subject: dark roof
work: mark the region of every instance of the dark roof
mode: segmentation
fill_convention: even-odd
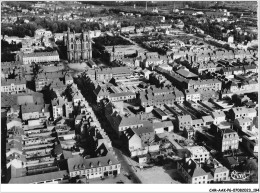
[[[22,113],[38,112],[40,112],[38,113],[42,112],[42,109],[44,109],[44,112],[49,112],[49,104],[41,105],[43,104],[25,104],[27,105],[22,105],[21,109]]]
[[[59,145],[55,145],[54,149],[54,153],[55,155],[59,155],[63,153],[62,149],[61,144],[57,144]]]
[[[114,67],[112,68],[107,68],[99,69],[95,72],[98,74],[124,74],[128,73],[129,75],[130,71],[130,68],[128,67]]]
[[[132,128],[133,132],[137,134],[138,136],[142,135],[146,133],[154,133],[154,129],[151,127],[143,127],[139,128]]]
[[[231,166],[234,165],[238,165],[239,164],[237,160],[233,157],[228,157],[226,158],[228,162]]]
[[[125,126],[129,126],[133,125],[142,124],[142,122],[139,118],[135,117],[124,117],[124,115],[121,119],[121,121],[119,125],[119,127]]]
[[[184,161],[183,167],[192,178],[195,177],[204,176],[202,175],[207,175],[207,173],[200,167],[191,159],[186,160],[188,161]]]
[[[164,127],[165,128],[166,127],[173,126],[173,123],[170,121],[165,121],[163,122],[157,122],[153,123],[153,128],[160,128]]]
[[[17,100],[16,96],[10,95],[11,94],[1,93],[1,107],[13,107],[17,105]]]
[[[27,53],[22,53],[20,54],[24,56],[22,57],[34,57],[49,56],[59,56],[58,52],[56,51],[52,51],[54,52],[41,52]]]
[[[7,86],[13,84],[17,85],[26,84],[26,80],[24,78],[18,79],[19,78],[15,79],[7,79],[1,78],[1,86]]]

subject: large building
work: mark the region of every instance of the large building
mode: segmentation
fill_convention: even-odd
[[[216,138],[215,143],[219,151],[224,152],[231,150],[235,150],[239,149],[239,142],[240,140],[238,135],[237,132],[232,129],[229,128],[225,129],[219,129],[219,127],[216,127],[215,130],[215,136]]]
[[[109,152],[106,156],[102,156],[93,158],[86,159],[80,156],[74,157],[67,160],[69,176],[72,177],[80,176],[89,179],[97,178],[120,174],[121,165],[119,161],[110,153]]]
[[[1,92],[4,92],[10,94],[10,93],[14,93],[25,92],[26,90],[26,80],[21,78],[22,79],[3,79],[2,77],[1,82]]]
[[[37,63],[40,62],[49,62],[60,61],[59,55],[57,51],[52,51],[54,52],[43,52],[27,53],[19,52],[16,56],[16,61],[19,61],[23,63],[24,64],[31,64],[33,62]]]
[[[64,44],[67,48],[67,57],[68,61],[76,61],[87,60],[92,58],[92,43],[90,33],[88,32],[83,31],[80,35],[71,32],[69,27],[67,33],[64,32],[64,36],[63,34],[64,40]]]

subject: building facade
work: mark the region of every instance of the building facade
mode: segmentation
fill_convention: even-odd
[[[67,48],[67,57],[68,61],[76,61],[87,60],[92,58],[92,43],[90,33],[88,32],[83,31],[79,36],[74,33],[71,32],[70,29],[69,27],[67,33],[64,32],[63,38],[64,36],[64,44]]]
[[[26,80],[24,79],[3,79],[2,77],[1,82],[1,92],[10,93],[14,93],[25,92],[26,90]]]
[[[31,64],[33,62],[37,63],[40,62],[49,62],[60,61],[59,55],[57,51],[52,51],[54,52],[41,52],[29,53],[25,53],[21,52],[16,55],[16,61],[20,61],[24,64]]]

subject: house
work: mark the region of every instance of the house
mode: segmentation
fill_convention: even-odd
[[[120,162],[111,153],[107,153],[107,155],[105,156],[90,158],[86,159],[81,156],[77,156],[72,158],[70,158],[67,160],[69,176],[72,177],[80,176],[82,177],[86,177],[87,179],[91,179],[109,176],[114,175],[118,175],[120,174],[121,166]]]
[[[220,124],[220,123],[225,121],[226,120],[226,116],[224,112],[222,111],[213,111],[215,112],[211,112],[211,115],[214,121],[212,122],[216,125]]]
[[[175,102],[179,103],[183,103],[184,99],[184,95],[181,91],[174,87],[173,88],[169,87],[170,88],[165,87],[162,89],[149,89],[145,91],[140,92],[140,94],[137,99],[139,104],[146,110],[144,111],[151,111],[148,109],[152,108],[150,109],[152,110],[154,106],[159,107],[159,108],[164,106],[165,104],[169,106],[172,106]]]
[[[108,93],[107,88],[102,88],[99,84],[96,89],[93,91],[96,97],[96,102],[98,103],[103,99],[108,98],[109,94],[109,91]]]
[[[209,179],[208,177],[209,183],[215,182],[218,182],[229,181],[230,179],[229,175],[230,173],[229,169],[228,169],[224,166],[218,161],[215,159],[209,159],[205,165],[204,163],[202,167],[209,175]]]
[[[174,128],[174,126],[172,122],[173,121],[164,121],[162,122],[154,122],[153,124],[153,128],[156,134],[166,132],[164,131],[171,132],[172,132]]]
[[[214,120],[211,115],[207,115],[209,116],[202,116],[202,119],[204,123],[204,126],[210,128],[211,124],[213,124]]]
[[[205,80],[200,80],[194,81],[196,80],[190,80],[188,83],[188,89],[192,89],[191,88],[195,89],[199,88],[198,89],[208,88],[212,90],[218,91],[221,90],[222,86],[222,82],[216,79],[207,79]]]
[[[141,72],[143,73],[145,78],[148,80],[149,80],[149,77],[152,72],[146,69],[145,69]]]
[[[101,82],[106,81],[108,82],[109,81],[113,78],[112,77],[116,78],[123,77],[129,77],[131,75],[130,70],[130,68],[128,67],[114,67],[112,68],[107,68],[97,69],[95,72],[95,76],[96,76],[95,78],[96,80]]]
[[[195,128],[200,128],[204,126],[204,123],[202,119],[196,119],[192,120],[192,127]]]
[[[52,32],[51,31],[47,31],[44,29],[37,29],[35,32],[35,37],[40,38],[44,36],[44,37],[48,37],[48,38],[52,37]]]
[[[41,118],[48,119],[50,117],[49,104],[24,104],[26,105],[22,105],[21,108],[22,120],[37,119]]]
[[[72,99],[73,97],[73,102],[74,106],[78,106],[81,105],[82,106],[85,100],[85,99],[81,93],[81,92],[77,90],[75,93],[73,93]]]
[[[132,157],[143,155],[145,155],[150,152],[155,152],[159,151],[159,143],[156,143],[155,140],[155,132],[153,128],[151,127],[142,127],[140,128],[130,128],[124,131],[124,136],[126,140],[128,143],[128,148]]]
[[[233,72],[232,68],[225,67],[221,69],[220,72],[223,73],[224,76],[229,79],[230,78],[234,78],[233,73]]]
[[[119,134],[121,134],[123,131],[128,129],[129,128],[138,128],[143,127],[143,122],[140,118],[136,117],[127,117],[121,114],[119,110],[115,108],[113,104],[110,102],[106,105],[105,110],[105,115],[113,129]]]
[[[187,148],[191,153],[191,159],[192,159],[198,163],[204,163],[209,159],[210,155],[209,151],[207,151],[207,149],[203,146],[190,146],[192,147],[187,147]]]
[[[185,97],[186,101],[191,101],[196,102],[201,100],[201,97],[200,99],[201,95],[200,92],[196,91],[198,90],[190,89],[186,89],[185,92]]]
[[[240,140],[238,135],[237,132],[232,129],[229,128],[225,129],[219,129],[219,127],[216,127],[214,130],[215,140],[216,138],[215,142],[216,146],[219,151],[224,152],[231,150],[237,150],[239,147],[239,142]]]
[[[5,79],[1,78],[1,92],[10,93],[8,94],[12,93],[16,93],[25,92],[26,90],[26,80],[24,78],[10,79]]]
[[[257,116],[257,112],[254,108],[240,107],[236,107],[231,109],[230,110],[230,116],[232,120],[233,120],[243,117],[247,117],[251,119],[252,119]]]
[[[52,106],[53,118],[56,119],[59,117],[60,117],[64,116],[65,110],[64,112],[65,108],[65,100],[63,98],[59,97],[52,100]]]
[[[251,125],[253,121],[251,118],[247,117],[241,117],[236,119],[235,118],[234,125],[235,127],[243,131],[246,131],[251,129]]]
[[[200,165],[190,158],[188,159],[184,159],[182,160],[183,161],[177,162],[177,169],[178,173],[182,176],[186,183],[193,184],[207,184],[208,182],[208,173],[207,173],[199,166]]]
[[[198,68],[197,70],[199,74],[202,74],[204,72],[211,72],[211,73],[216,71],[217,70],[217,66],[216,64],[212,62],[207,62],[209,63],[201,63]]]
[[[251,135],[247,134],[248,135],[243,135],[242,137],[242,141],[241,145],[253,156],[258,156],[258,148],[259,150],[258,141],[259,140],[258,136]]]
[[[181,116],[177,116],[177,124],[180,131],[184,131],[184,128],[186,128],[186,129],[191,127],[192,125],[192,119],[190,115],[185,115]]]
[[[132,101],[136,98],[136,94],[133,92],[121,92],[117,93],[111,93],[108,95],[108,99],[113,102],[118,101]]]

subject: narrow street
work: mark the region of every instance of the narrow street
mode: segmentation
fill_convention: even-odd
[[[115,137],[115,133],[113,129],[111,128],[110,124],[107,120],[104,114],[100,112],[101,109],[94,103],[94,99],[92,93],[94,91],[88,89],[83,83],[82,76],[81,78],[75,79],[75,83],[77,84],[79,89],[84,97],[88,102],[89,104],[96,116],[101,125],[101,126],[107,133],[112,142],[112,145],[116,155],[121,164],[122,168],[121,173],[124,174],[128,173],[129,178],[131,179],[133,183],[141,183],[140,179],[136,176],[135,171],[137,171],[136,167],[131,164],[130,158],[128,159],[123,155],[122,151],[118,149],[121,146],[119,145],[115,145],[114,140],[113,140]]]

